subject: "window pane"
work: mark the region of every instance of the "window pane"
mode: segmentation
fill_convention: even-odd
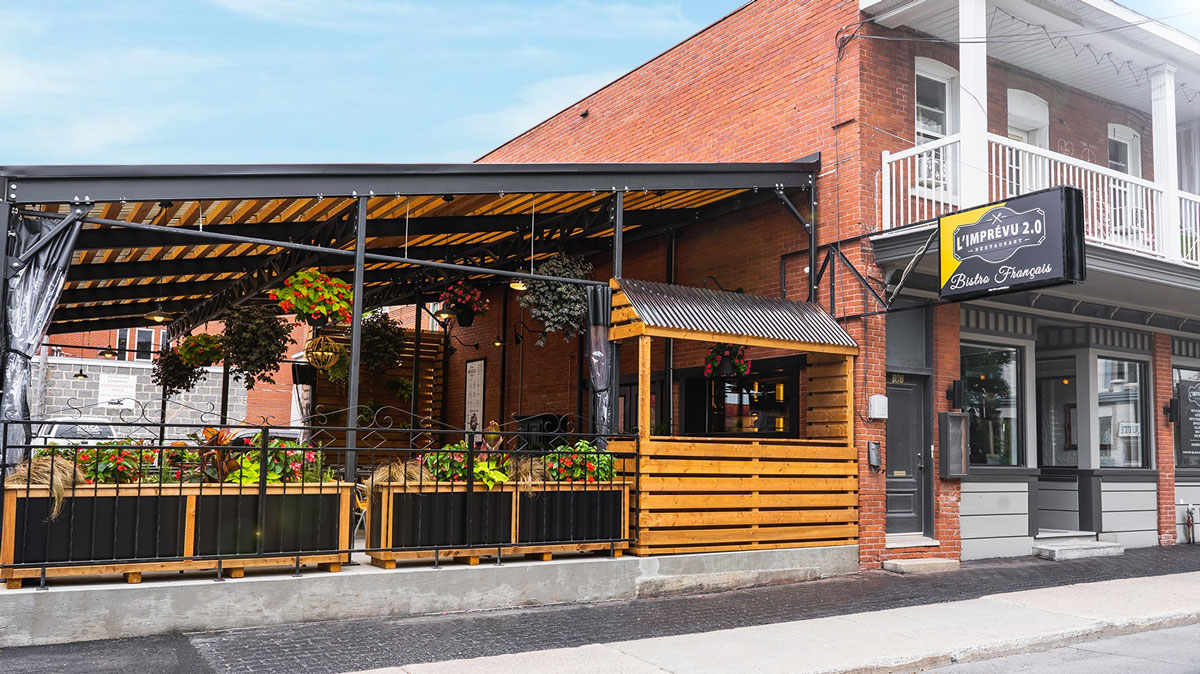
[[[1018,379],[1018,348],[963,344],[961,348],[961,368],[966,398],[966,411],[969,416],[968,436],[971,464],[1012,466],[1020,463],[1019,427],[1020,393]]]
[[[1073,358],[1039,361],[1037,365],[1038,375],[1038,440],[1040,465],[1056,467],[1078,467],[1078,442],[1080,418],[1077,409],[1075,363]]]
[[[129,346],[129,329],[118,329],[117,344],[118,358],[122,360],[128,360],[128,355],[127,350]]]
[[[787,391],[788,376],[784,373],[774,373],[743,379],[723,379],[713,380],[713,401],[711,431],[718,433],[789,433],[792,429],[791,407]]]
[[[136,344],[135,359],[140,360],[151,360],[153,348],[153,331],[149,330],[139,329],[136,332]]]
[[[1140,362],[1105,358],[1099,358],[1097,362],[1097,381],[1099,392],[1099,431],[1100,467],[1145,467],[1144,445],[1143,414],[1146,391],[1144,386],[1143,367]]]
[[[916,129],[919,134],[932,134],[938,137],[946,135],[947,131],[947,86],[944,82],[916,75]]]
[[[1123,173],[1129,173],[1129,146],[1125,142],[1110,138],[1108,141],[1109,155],[1109,167]]]
[[[1177,467],[1194,468],[1200,468],[1200,453],[1196,452],[1194,440],[1190,440],[1184,446],[1180,446],[1178,433],[1181,429],[1178,421],[1176,427],[1177,432],[1174,439],[1176,450],[1176,463]],[[1179,390],[1178,385],[1182,382],[1200,382],[1200,370],[1188,368],[1181,368],[1177,367],[1172,369],[1173,389],[1181,399],[1180,404],[1181,413],[1185,415],[1184,409],[1191,405],[1185,405],[1182,399],[1186,397],[1188,393]]]

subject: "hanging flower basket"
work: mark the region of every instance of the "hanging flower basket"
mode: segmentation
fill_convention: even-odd
[[[706,377],[720,377],[743,376],[748,375],[752,363],[745,356],[745,346],[722,343],[715,343],[709,350],[705,358],[705,364],[704,373]]]
[[[277,301],[284,312],[297,315],[314,327],[323,327],[331,318],[342,321],[350,321],[352,317],[353,292],[350,284],[315,270],[305,270],[296,273],[284,281],[283,287],[269,292],[270,299]]]
[[[221,336],[212,334],[202,333],[187,336],[180,343],[178,347],[178,354],[183,363],[192,367],[210,367],[221,361],[223,354]]]
[[[490,302],[482,296],[482,291],[462,281],[458,281],[447,288],[439,298],[445,308],[454,313],[460,327],[471,327],[476,316],[485,313],[488,309]]]

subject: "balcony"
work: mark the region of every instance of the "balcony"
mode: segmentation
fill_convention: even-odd
[[[932,220],[942,215],[978,204],[960,204],[961,170],[986,172],[988,201],[998,201],[1058,185],[1071,185],[1083,191],[1085,234],[1091,244],[1187,264],[1200,266],[1200,196],[1167,189],[1164,185],[1122,173],[1115,170],[993,134],[987,135],[987,167],[961,164],[961,135],[957,134],[896,153],[884,152],[881,184],[882,201],[881,228],[888,229]],[[1178,199],[1178,228],[1171,226],[1171,209],[1167,207],[1169,197]]]

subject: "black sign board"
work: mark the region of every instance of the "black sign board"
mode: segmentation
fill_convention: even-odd
[[[1176,386],[1176,396],[1178,408],[1178,420],[1176,424],[1177,442],[1181,458],[1180,465],[1194,465],[1200,456],[1200,381],[1181,381]],[[1182,460],[1184,457],[1191,457],[1191,460]]]
[[[1085,280],[1083,193],[1074,187],[1061,186],[943,216],[939,219],[940,297],[944,299],[963,299]]]

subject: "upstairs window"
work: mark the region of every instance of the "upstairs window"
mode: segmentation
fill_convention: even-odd
[[[957,83],[958,73],[952,68],[932,59],[917,58],[915,66],[915,141],[919,145],[940,139],[957,132]]]
[[[1109,168],[1136,177],[1141,177],[1141,156],[1140,135],[1129,127],[1118,124],[1109,124],[1108,140]]]

